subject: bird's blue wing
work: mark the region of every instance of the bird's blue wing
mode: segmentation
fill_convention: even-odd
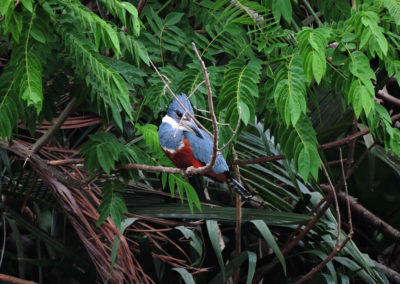
[[[210,162],[211,160],[213,148],[213,142],[211,138],[204,130],[200,129],[200,131],[203,137],[201,138],[194,134],[190,132],[185,132],[185,137],[189,142],[192,148],[194,158],[206,164]],[[217,174],[225,172],[229,170],[227,163],[222,155],[218,155],[215,164],[213,168],[212,167],[213,172]]]

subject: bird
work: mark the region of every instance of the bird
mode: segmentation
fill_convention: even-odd
[[[193,108],[188,98],[184,93],[176,97],[169,106],[167,113],[163,118],[158,130],[158,134],[161,147],[166,155],[172,162],[175,166],[182,169],[186,169],[190,167],[199,168],[211,162],[213,151],[213,140],[208,133],[199,127],[193,119],[194,115]],[[240,183],[232,177],[225,159],[218,151],[216,159],[213,168],[204,174],[218,182],[227,183],[229,187],[245,199],[249,199],[253,196],[251,192]]]

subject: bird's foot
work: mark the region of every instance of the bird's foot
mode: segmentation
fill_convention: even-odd
[[[194,171],[196,168],[192,166],[191,166],[187,168],[186,167],[185,174],[191,176],[189,175],[193,175]]]

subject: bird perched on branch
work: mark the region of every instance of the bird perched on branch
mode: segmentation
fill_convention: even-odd
[[[199,168],[211,162],[213,151],[213,141],[209,134],[197,126],[193,119],[194,113],[191,103],[185,94],[177,96],[179,103],[175,98],[170,105],[166,114],[162,120],[158,133],[161,146],[165,153],[175,166],[179,168],[185,169],[189,167]],[[243,186],[231,176],[228,166],[223,156],[217,153],[217,157],[213,168],[205,174],[217,181],[222,182],[226,182],[228,186],[243,197],[247,199],[252,196],[251,192]]]

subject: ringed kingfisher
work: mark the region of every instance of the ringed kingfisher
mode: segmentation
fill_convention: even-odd
[[[213,141],[209,134],[197,126],[193,119],[194,112],[191,103],[185,94],[177,95],[178,102],[175,98],[170,105],[166,114],[163,119],[158,131],[159,139],[162,149],[175,166],[179,168],[185,169],[191,166],[197,168],[204,166],[211,161],[213,150]],[[205,174],[215,180],[221,182],[226,182],[230,188],[246,199],[252,197],[252,193],[232,177],[229,171],[228,165],[222,155],[218,152],[215,164],[212,169]],[[179,103],[179,102],[185,107],[183,108]]]

